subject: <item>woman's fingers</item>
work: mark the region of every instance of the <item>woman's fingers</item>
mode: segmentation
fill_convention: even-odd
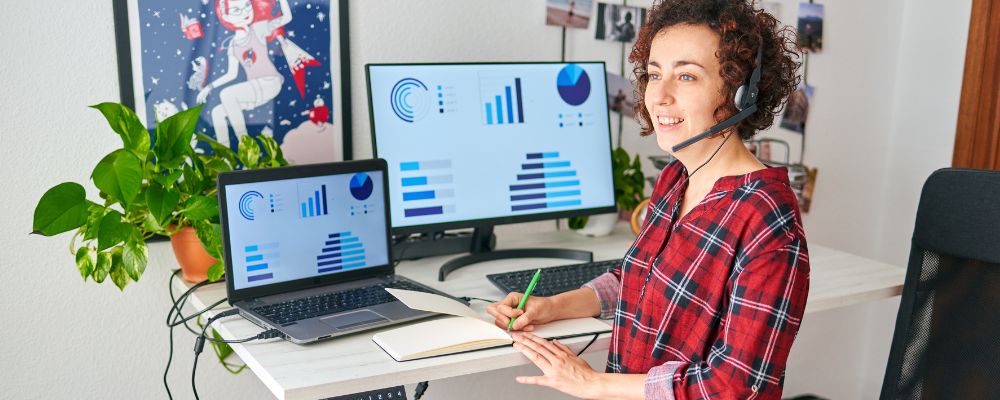
[[[553,346],[546,340],[529,333],[525,333],[518,335],[516,342],[520,345],[529,349],[546,360],[546,364],[550,365],[561,361],[562,359],[558,354],[563,352]]]

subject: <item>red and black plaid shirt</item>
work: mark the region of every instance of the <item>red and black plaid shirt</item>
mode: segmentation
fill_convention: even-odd
[[[680,220],[676,219],[686,186],[686,171],[678,161],[664,168],[653,191],[644,228],[625,256],[622,265],[588,283],[601,300],[602,318],[614,318],[614,326],[606,371],[618,373],[646,373],[645,398],[672,399],[780,399],[786,361],[805,308],[808,290],[809,268],[807,248],[796,199],[790,188],[786,168],[769,168],[744,175],[720,178],[705,199]]]

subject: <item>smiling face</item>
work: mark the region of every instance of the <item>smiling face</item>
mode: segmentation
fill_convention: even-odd
[[[646,66],[648,77],[644,100],[660,148],[669,152],[673,146],[706,130],[719,122],[714,114],[723,101],[722,93],[724,81],[720,74],[720,63],[715,54],[719,47],[720,36],[705,25],[682,24],[664,28],[653,39],[650,46],[649,60]]]
[[[249,26],[253,20],[253,8],[251,4],[251,0],[221,0],[220,9],[221,13],[220,18],[230,25],[239,28],[245,28]]]

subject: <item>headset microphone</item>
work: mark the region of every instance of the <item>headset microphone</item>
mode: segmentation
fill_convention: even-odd
[[[757,109],[756,100],[757,102],[758,89],[757,85],[760,79],[762,63],[762,46],[758,48],[756,56],[756,64],[752,72],[748,83],[739,87],[734,97],[735,106],[739,112],[699,134],[672,147],[672,152],[677,152],[708,137],[712,136],[738,123],[753,114]]]

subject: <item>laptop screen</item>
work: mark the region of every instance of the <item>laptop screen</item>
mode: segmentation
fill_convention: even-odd
[[[225,198],[232,269],[232,285],[236,290],[387,265],[388,258],[384,185],[381,171],[372,171],[225,185]]]

